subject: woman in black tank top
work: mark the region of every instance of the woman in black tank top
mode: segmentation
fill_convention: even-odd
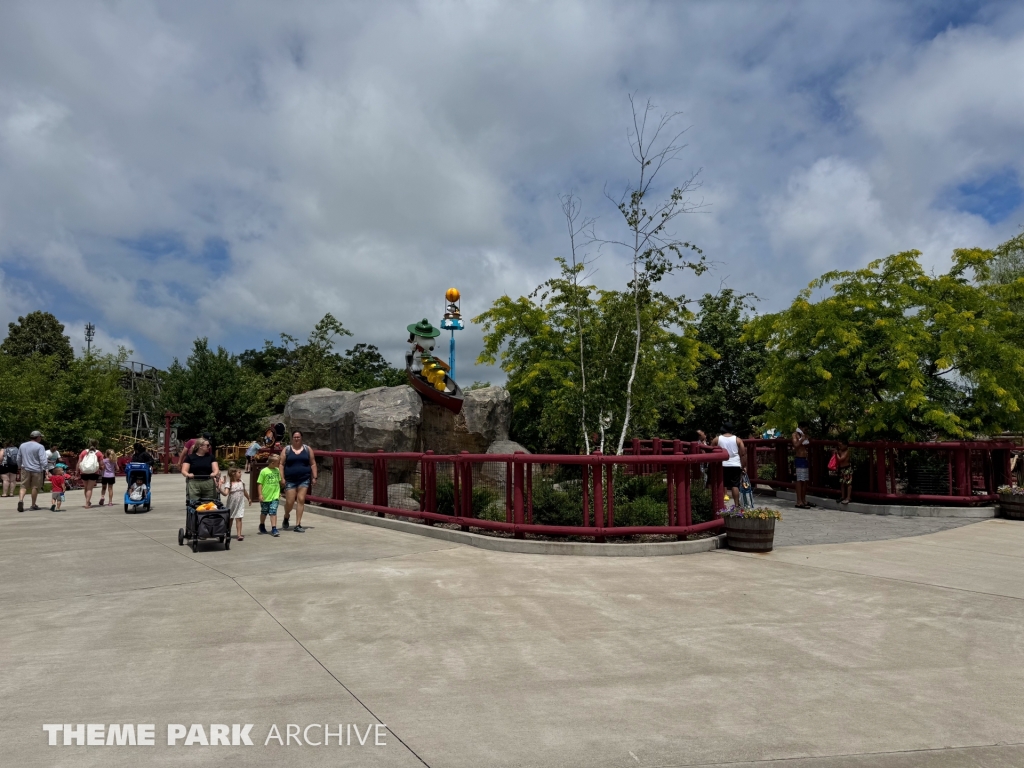
[[[285,485],[285,508],[283,529],[287,530],[290,526],[290,514],[294,506],[296,513],[296,525],[292,530],[296,532],[306,532],[301,523],[307,492],[316,481],[317,469],[312,448],[304,445],[302,432],[297,430],[292,433],[290,444],[283,449],[280,455],[280,465],[283,469],[283,478]]]

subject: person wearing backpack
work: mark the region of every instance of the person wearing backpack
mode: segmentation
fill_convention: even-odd
[[[19,468],[19,452],[17,447],[9,440],[4,442],[2,452],[0,452],[0,478],[2,478],[2,493],[3,497],[12,497],[14,494],[18,476]]]
[[[83,485],[86,508],[91,508],[92,493],[100,478],[102,456],[98,450],[98,440],[91,439],[87,448],[80,453],[77,466]]]

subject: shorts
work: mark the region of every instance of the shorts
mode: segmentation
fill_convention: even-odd
[[[304,487],[308,489],[311,488],[311,479],[307,477],[307,479],[295,482],[286,480],[285,489],[288,490]]]
[[[852,466],[839,467],[840,485],[852,485],[853,475],[853,470]]]
[[[21,484],[24,489],[28,491],[39,491],[43,489],[45,474],[44,472],[34,472],[22,471],[22,477]]]
[[[260,501],[261,515],[276,516],[279,503],[279,498],[272,501]]]
[[[795,457],[795,478],[797,482],[809,482],[809,460],[805,457]]]
[[[52,492],[51,497],[53,502],[64,501],[64,496],[63,492]]]
[[[723,466],[723,475],[725,488],[738,488],[741,484],[742,476],[743,472],[742,467],[732,466]]]
[[[84,482],[90,481],[94,482],[98,482],[100,479],[100,473],[90,473],[88,474],[81,474],[80,479]]]
[[[116,477],[109,477],[104,476],[101,479],[102,486],[114,486],[116,479]]]
[[[0,476],[8,474],[17,474],[17,468],[11,468],[6,465],[0,465]]]

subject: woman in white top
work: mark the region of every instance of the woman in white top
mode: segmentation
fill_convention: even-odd
[[[723,462],[723,470],[724,484],[727,489],[731,489],[731,499],[733,506],[738,506],[740,501],[740,486],[742,479],[742,475],[745,471],[746,457],[745,447],[741,439],[732,433],[733,425],[727,422],[723,426],[723,433],[713,439],[712,445],[723,448],[729,455],[727,460]]]

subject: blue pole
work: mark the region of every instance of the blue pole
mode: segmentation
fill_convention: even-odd
[[[451,332],[450,347],[450,357],[449,361],[450,371],[450,375],[453,381],[456,380],[455,369],[455,351],[454,328]]]

